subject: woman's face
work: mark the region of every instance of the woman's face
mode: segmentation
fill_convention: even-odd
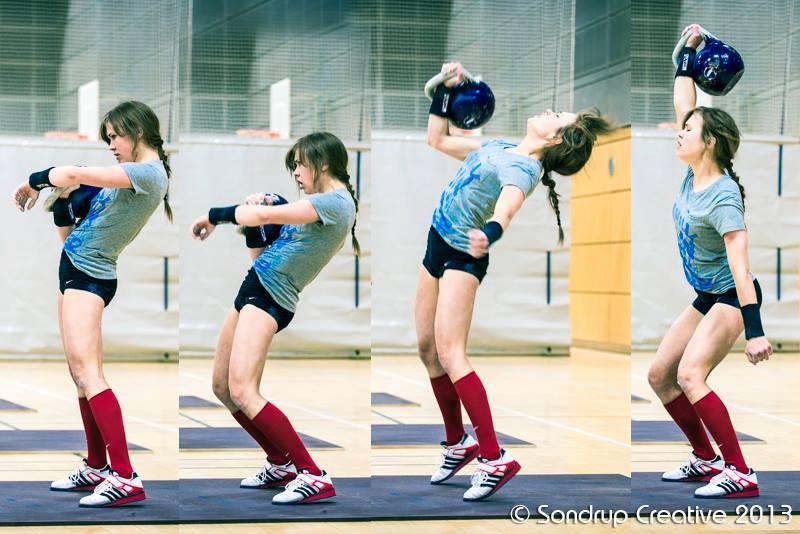
[[[294,168],[292,174],[300,190],[307,194],[311,194],[315,192],[314,187],[314,174],[312,169],[302,164],[300,160],[299,154],[295,153],[294,160]]]
[[[703,124],[703,117],[698,113],[694,113],[686,122],[683,128],[678,132],[676,140],[676,154],[678,158],[687,163],[691,163],[699,160],[710,145],[703,140],[701,135]]]
[[[123,134],[119,134],[116,132],[111,124],[106,124],[106,133],[109,140],[108,145],[115,157],[118,163],[129,162],[134,162],[133,151],[133,143],[131,138]]]
[[[564,111],[556,112],[549,109],[544,112],[528,119],[527,124],[527,136],[543,139],[550,139],[554,138],[558,130],[573,123],[577,119],[577,114]]]

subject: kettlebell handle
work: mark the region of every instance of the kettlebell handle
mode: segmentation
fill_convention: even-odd
[[[682,35],[675,47],[672,57],[674,66],[677,68],[680,54],[682,50],[686,45],[692,33],[687,31],[686,33]],[[704,40],[719,40],[716,36],[701,26],[700,25],[699,31]]]
[[[450,79],[456,76],[458,72],[454,72],[448,73],[444,73],[440,72],[428,80],[425,85],[424,90],[426,97],[430,100],[432,100],[434,91],[437,86],[445,81]],[[480,81],[480,77],[476,77],[470,74],[467,70],[462,67],[462,73],[465,80],[474,81]]]

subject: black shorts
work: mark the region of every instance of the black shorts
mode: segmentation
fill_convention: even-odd
[[[276,320],[278,327],[278,332],[287,327],[293,318],[294,313],[280,306],[263,286],[254,269],[255,268],[251,268],[243,282],[234,301],[234,306],[238,313],[245,305],[250,304],[264,311]]]
[[[431,225],[428,236],[426,252],[422,264],[433,277],[438,278],[442,277],[446,269],[459,270],[473,275],[481,282],[485,276],[489,265],[489,255],[477,258],[451,247],[438,233]]]
[[[734,287],[722,293],[717,294],[700,291],[695,289],[697,296],[691,305],[702,314],[706,315],[713,305],[717,303],[722,303],[727,304],[736,308],[740,308],[740,305],[735,287]],[[757,298],[757,302],[759,306],[762,302],[762,294],[759,282],[754,279],[753,282]]]
[[[108,306],[112,300],[117,290],[117,279],[102,279],[96,278],[78,269],[70,260],[66,253],[62,248],[59,270],[59,288],[62,295],[68,289],[83,290],[94,294],[100,297],[104,302],[104,306]]]

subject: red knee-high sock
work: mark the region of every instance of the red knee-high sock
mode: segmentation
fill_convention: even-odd
[[[290,460],[294,463],[298,470],[304,469],[315,475],[320,475],[321,471],[313,461],[304,445],[288,419],[278,408],[268,402],[252,421],[253,423],[264,436],[268,435],[281,451],[286,451]]]
[[[710,460],[715,457],[715,453],[701,420],[691,403],[684,393],[681,393],[679,397],[664,405],[665,409],[687,437],[691,444],[695,455],[704,460]]]
[[[727,409],[719,397],[712,390],[693,405],[698,415],[713,437],[719,448],[726,464],[733,464],[739,472],[748,473],[748,467],[742,454],[738,440]]]
[[[247,433],[260,445],[267,455],[268,461],[273,464],[282,465],[288,461],[288,457],[285,451],[280,450],[273,440],[261,432],[243,412],[240,410],[232,414],[234,418]]]
[[[491,461],[500,457],[500,451],[493,425],[492,416],[485,389],[477,374],[473,371],[455,382],[454,386],[463,405],[467,412],[476,434],[480,448],[480,456]]]
[[[430,379],[431,385],[442,415],[444,423],[446,435],[446,444],[452,445],[460,441],[464,433],[464,429],[462,420],[461,403],[458,394],[452,382],[447,374]]]
[[[87,443],[87,462],[89,466],[96,468],[102,468],[107,464],[105,443],[93,416],[89,402],[85,397],[79,397],[79,406]]]
[[[130,461],[121,410],[116,397],[111,389],[107,389],[89,399],[91,410],[108,452],[111,468],[123,478],[130,478],[133,471]]]

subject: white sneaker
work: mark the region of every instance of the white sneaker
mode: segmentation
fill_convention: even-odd
[[[682,482],[709,481],[715,476],[722,472],[725,466],[722,458],[718,455],[710,460],[704,460],[698,457],[692,452],[691,456],[684,464],[673,470],[662,473],[662,481],[673,482]]]
[[[64,478],[51,483],[50,489],[53,491],[92,491],[112,473],[107,465],[98,469],[89,466],[86,459],[83,459],[81,464],[77,468]]]
[[[297,475],[297,469],[291,461],[281,465],[276,464],[272,464],[267,460],[260,472],[253,476],[243,479],[240,484],[240,488],[255,489],[261,489],[279,486],[284,486],[290,481],[295,479]]]
[[[470,462],[478,456],[479,450],[479,445],[476,440],[469,435],[465,433],[459,442],[453,445],[446,445],[446,442],[440,442],[444,449],[441,455],[440,463],[437,470],[432,476],[430,480],[430,484],[440,484],[449,479]]]
[[[708,484],[695,490],[694,496],[698,498],[731,498],[754,497],[759,496],[758,480],[755,473],[751,468],[747,474],[737,471],[732,465],[724,468],[722,472],[712,478]]]
[[[132,474],[130,479],[123,478],[113,472],[101,484],[97,486],[92,494],[82,498],[79,502],[79,506],[84,507],[108,507],[121,505],[144,500],[145,494],[141,480],[136,473]]]
[[[498,459],[490,461],[484,459],[480,457],[478,459],[479,463],[478,470],[472,475],[471,480],[472,487],[465,492],[463,496],[463,500],[468,501],[479,501],[487,498],[496,492],[514,476],[521,468],[520,464],[514,460],[508,452],[503,449],[500,450],[501,455]]]
[[[332,497],[336,495],[331,479],[328,474],[323,470],[320,476],[313,475],[304,470],[297,474],[296,478],[287,484],[284,491],[274,496],[272,500],[272,504],[301,504]]]

